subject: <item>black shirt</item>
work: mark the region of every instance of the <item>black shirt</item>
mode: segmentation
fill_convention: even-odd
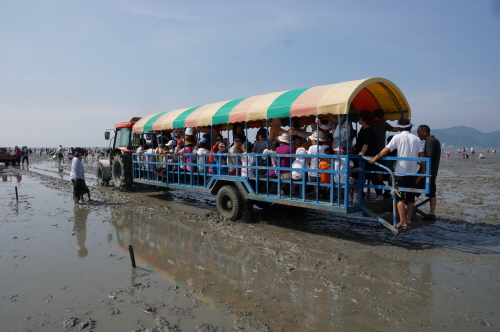
[[[426,140],[424,148],[424,152],[425,156],[426,157],[431,159],[431,175],[433,176],[437,176],[441,155],[441,144],[438,139],[437,139],[433,136],[429,136]]]
[[[358,134],[356,141],[356,153],[360,153],[364,144],[368,145],[368,149],[366,151],[364,155],[367,156],[374,156],[378,154],[379,150],[377,140],[375,133],[371,127],[366,128],[361,128]]]

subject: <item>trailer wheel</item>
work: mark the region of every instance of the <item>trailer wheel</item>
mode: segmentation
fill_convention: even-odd
[[[115,157],[113,161],[112,168],[112,173],[113,183],[114,187],[122,191],[126,191],[129,187],[131,183],[131,172],[129,163],[127,163],[127,158],[125,154]]]
[[[225,185],[218,191],[216,199],[216,204],[218,211],[221,215],[227,219],[234,221],[238,220],[241,216],[243,212],[244,201],[241,195],[235,187],[229,185]]]
[[[101,164],[100,163],[97,169],[97,179],[98,185],[102,186],[106,186],[109,185],[109,180],[104,180],[104,166]]]

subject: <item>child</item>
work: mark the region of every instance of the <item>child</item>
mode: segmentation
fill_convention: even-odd
[[[305,169],[306,167],[305,157],[298,157],[293,161],[292,166],[292,170],[293,168],[300,169]],[[292,171],[292,179],[295,181],[301,181],[303,178],[303,173],[306,171]],[[299,155],[304,155],[308,154],[307,150],[305,148],[301,147],[297,149],[296,154]],[[293,189],[293,194],[299,194],[298,190],[300,185],[301,184],[295,183],[294,182]]]
[[[227,165],[227,156],[218,156],[215,158],[215,163],[220,166],[212,168],[212,173],[215,174],[224,175],[228,175],[229,173]],[[227,153],[227,148],[225,143],[221,142],[220,144],[219,142],[217,154],[223,154]]]
[[[321,172],[317,172],[319,173],[320,181],[321,184],[328,185],[328,187],[322,186],[320,188],[320,198],[322,198],[329,199],[330,193],[331,178],[330,173]],[[320,170],[331,170],[331,158],[329,157],[323,157],[325,158],[320,158],[320,162],[318,168]],[[324,154],[328,156],[333,155],[333,151],[331,148],[327,148],[324,150]]]

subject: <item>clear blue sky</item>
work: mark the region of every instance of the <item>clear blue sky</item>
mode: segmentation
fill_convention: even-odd
[[[380,76],[393,81],[404,93],[413,109],[412,122],[438,129],[464,125],[488,132],[500,130],[499,94],[500,88],[500,2],[496,0],[353,1],[269,1],[125,1],[121,0],[51,1],[0,0],[0,107],[2,128],[0,146],[28,145],[33,146],[105,146],[104,130],[132,117],[260,94]]]

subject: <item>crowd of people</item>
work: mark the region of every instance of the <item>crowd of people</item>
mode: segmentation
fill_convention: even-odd
[[[304,178],[310,183],[331,184],[331,174],[320,170],[361,170],[360,158],[351,158],[351,165],[346,165],[345,158],[335,158],[334,155],[357,154],[361,156],[373,156],[365,165],[366,171],[376,171],[381,170],[374,163],[386,155],[410,158],[431,157],[431,174],[430,213],[424,219],[435,220],[436,190],[436,180],[441,152],[441,143],[430,134],[430,128],[426,125],[418,126],[418,137],[410,133],[413,126],[409,119],[400,119],[397,126],[393,126],[384,120],[384,112],[380,110],[371,111],[363,110],[358,113],[358,120],[361,128],[356,132],[351,121],[346,121],[345,114],[339,117],[330,115],[313,118],[293,118],[290,125],[283,120],[274,119],[269,129],[260,127],[253,142],[248,141],[242,124],[233,124],[231,143],[215,129],[203,129],[187,128],[179,130],[157,132],[156,141],[151,134],[137,135],[138,154],[146,154],[140,158],[144,163],[141,167],[155,167],[154,172],[160,177],[173,176],[168,170],[176,169],[172,164],[185,164],[185,170],[190,173],[203,173],[225,175],[237,175],[253,177],[257,171],[260,179],[280,177],[283,181],[293,179],[294,185],[291,189],[289,183],[283,182],[281,188],[285,193],[299,194],[297,183]],[[410,225],[416,194],[408,192],[398,196],[398,209],[400,217],[399,227],[404,228]],[[393,168],[395,172],[408,174],[425,173],[425,163],[416,161],[391,161],[383,160],[382,164]],[[405,176],[396,178],[398,187],[416,188],[426,182],[415,176]],[[328,198],[329,192],[328,187],[310,185],[307,189],[307,196]],[[381,174],[367,172],[364,179],[375,185],[382,185],[391,179]],[[376,196],[371,199],[378,200],[391,196],[391,192],[376,188]],[[359,172],[352,172],[348,178],[349,184],[357,183]],[[357,203],[358,197],[357,193],[344,193],[352,203]],[[346,177],[336,174],[333,181],[337,184],[345,182]],[[386,142],[386,132],[397,133]],[[251,168],[247,166],[270,166],[275,168]],[[295,158],[278,156],[296,154]],[[252,152],[271,156],[254,156]],[[160,163],[161,167],[156,167],[154,162]],[[317,159],[316,155],[326,155]],[[285,168],[278,171],[276,167]],[[421,140],[426,141],[423,146]]]

